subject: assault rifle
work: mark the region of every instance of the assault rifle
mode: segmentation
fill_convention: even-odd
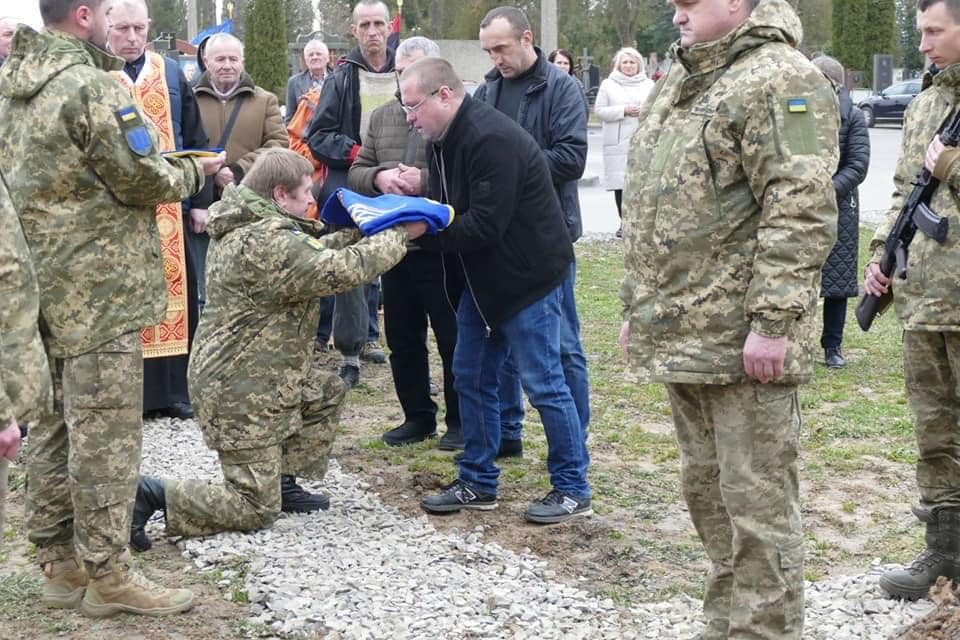
[[[879,297],[864,293],[857,305],[855,313],[858,322],[863,331],[869,330],[876,315],[883,313],[893,300],[893,278],[907,279],[907,258],[908,248],[918,229],[927,236],[941,244],[945,241],[948,231],[948,219],[938,215],[929,207],[930,199],[940,183],[924,165],[915,177],[913,189],[903,205],[886,239],[884,253],[879,264],[881,272],[891,280],[887,293]],[[960,141],[960,108],[940,134],[942,143],[947,147],[956,147]]]

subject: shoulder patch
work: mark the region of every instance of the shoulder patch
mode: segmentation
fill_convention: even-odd
[[[154,147],[148,131],[137,109],[133,106],[128,106],[114,112],[115,116],[129,148],[138,155],[147,156],[153,153]]]
[[[807,113],[807,102],[805,98],[791,98],[787,100],[787,109],[789,113]]]
[[[314,250],[321,251],[325,249],[324,245],[315,238],[303,232],[297,228],[289,228],[290,233],[309,246]]]

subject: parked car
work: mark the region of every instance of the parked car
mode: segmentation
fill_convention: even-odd
[[[889,123],[902,124],[904,112],[907,106],[921,90],[921,79],[914,79],[896,83],[884,89],[877,95],[871,96],[859,102],[857,107],[863,112],[868,127],[873,127],[875,123],[885,122]]]

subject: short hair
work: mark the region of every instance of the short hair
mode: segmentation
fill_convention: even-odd
[[[421,93],[428,94],[435,91],[445,85],[450,88],[455,96],[460,97],[464,96],[464,88],[462,82],[450,63],[445,59],[438,57],[425,57],[416,61],[406,68],[400,79],[415,78],[417,86]]]
[[[149,7],[146,0],[114,0],[110,9],[111,13],[115,7],[124,6],[136,8],[143,8],[146,14],[149,16]]]
[[[628,57],[632,57],[638,61],[639,69],[638,75],[646,73],[644,57],[634,48],[632,47],[623,47],[616,52],[613,61],[613,69],[617,70],[623,58]]]
[[[500,18],[505,19],[511,27],[513,33],[518,40],[525,31],[533,31],[527,15],[520,8],[513,6],[501,6],[490,10],[481,21],[480,26],[481,30],[489,27],[493,20]]]
[[[273,199],[273,189],[278,186],[282,188],[289,193],[301,186],[304,177],[313,175],[313,167],[309,160],[299,154],[288,149],[270,148],[260,153],[251,167],[240,183],[264,198],[269,200]]]
[[[96,9],[101,5],[104,0],[39,0],[39,7],[42,20],[45,25],[54,25],[61,24],[66,21],[70,14],[80,6],[86,6],[92,9]]]
[[[960,0],[918,0],[917,5],[917,10],[923,12],[939,2],[943,2],[945,3],[955,22],[960,23]]]
[[[329,49],[327,45],[320,39],[315,38],[310,40],[304,45],[303,52],[305,55],[307,48],[313,46],[318,46],[323,48],[329,55]]]
[[[439,45],[431,39],[421,36],[414,36],[405,39],[400,43],[395,52],[395,58],[408,57],[416,51],[421,51],[425,57],[438,57],[440,53]]]
[[[203,44],[204,54],[205,57],[212,47],[224,42],[239,45],[241,56],[242,58],[244,54],[244,49],[243,42],[235,36],[231,34],[223,32],[219,32],[205,39]]]
[[[389,8],[383,0],[359,0],[353,8],[351,15],[351,19],[355,25],[357,18],[356,18],[359,8],[362,6],[372,7],[378,5],[382,5],[385,16],[388,21],[390,17]]]
[[[811,63],[819,69],[831,82],[836,87],[840,87],[845,86],[844,69],[841,63],[834,58],[826,55],[820,55],[811,60]]]

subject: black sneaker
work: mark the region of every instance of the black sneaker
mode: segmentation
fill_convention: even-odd
[[[382,435],[383,442],[391,446],[400,446],[418,443],[437,435],[436,426],[407,421],[395,428],[390,430]]]
[[[563,522],[577,516],[584,516],[593,514],[590,498],[576,498],[554,489],[544,498],[540,501],[532,504],[525,512],[525,519],[531,522],[543,524],[550,524]]]
[[[841,368],[845,366],[846,362],[841,353],[839,348],[827,348],[825,351],[825,363],[828,368]]]
[[[320,493],[315,494],[307,491],[300,486],[293,475],[281,475],[281,496],[282,502],[281,511],[285,513],[306,513],[329,510],[330,500],[327,495]]]
[[[429,513],[450,513],[457,512],[462,509],[483,510],[492,510],[498,507],[496,495],[478,493],[458,479],[445,487],[442,493],[422,498],[421,507]]]
[[[350,364],[343,364],[339,370],[338,376],[342,379],[347,390],[354,388],[359,383],[360,375],[360,371],[358,366]]]
[[[523,451],[522,440],[518,439],[502,439],[495,459],[514,458],[523,458]],[[461,451],[452,458],[455,463],[459,463],[464,458],[464,453]]]
[[[194,416],[194,412],[190,403],[177,401],[173,403],[167,408],[166,413],[169,417],[183,420],[192,419]]]

